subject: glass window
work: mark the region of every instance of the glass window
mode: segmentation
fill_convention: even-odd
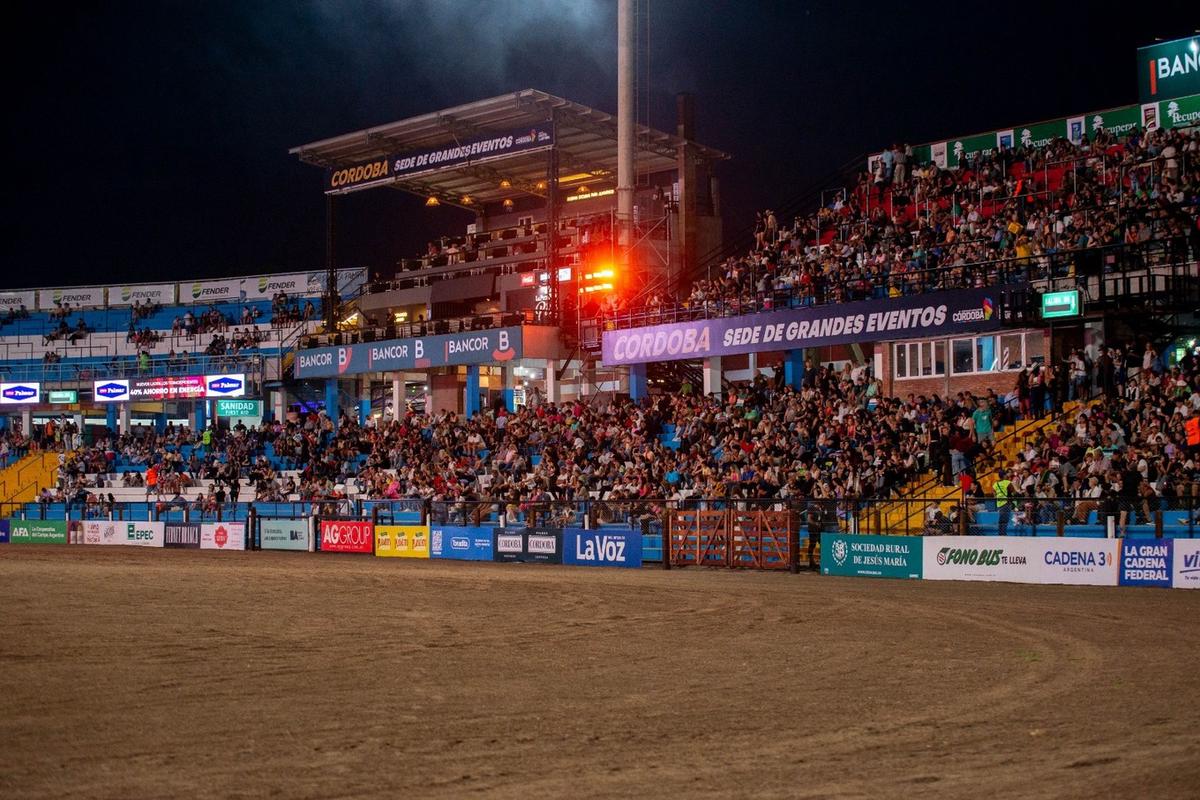
[[[1045,362],[1044,338],[1040,331],[1032,331],[1025,334],[1025,360],[1027,364],[1041,364]]]
[[[999,337],[1000,341],[1000,350],[998,355],[1003,370],[1020,370],[1024,364],[1024,358],[1022,344],[1024,335],[1018,334],[1003,334]]]
[[[897,378],[903,378],[908,377],[908,363],[907,352],[908,348],[906,344],[897,344],[895,347],[895,355],[896,363],[894,369],[894,373]]]
[[[921,356],[921,376],[926,377],[933,375],[932,342],[920,342],[917,346]]]
[[[991,336],[985,336],[975,338],[976,364],[976,369],[980,372],[988,372],[995,371],[999,366],[997,360],[995,350],[995,337]]]
[[[952,344],[953,374],[962,374],[974,372],[974,339],[953,339]]]
[[[935,374],[941,376],[946,374],[946,346],[944,341],[935,341],[933,345],[934,354]]]

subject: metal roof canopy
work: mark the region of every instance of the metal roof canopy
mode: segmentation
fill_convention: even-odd
[[[531,88],[291,148],[289,154],[297,155],[302,162],[332,170],[409,150],[440,147],[493,131],[546,123],[554,113],[560,175],[588,173],[598,180],[615,180],[617,117]],[[466,194],[476,203],[494,202],[522,193],[545,198],[547,159],[544,151],[526,152],[480,159],[407,178],[402,176],[345,191],[387,186],[466,208],[460,199]],[[680,137],[640,125],[636,132],[636,166],[640,176],[676,169]],[[728,160],[727,153],[689,141],[694,154],[706,160]],[[501,180],[508,180],[512,188],[500,188]]]

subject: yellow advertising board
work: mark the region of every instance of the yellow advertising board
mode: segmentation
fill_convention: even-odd
[[[429,559],[429,527],[425,525],[376,525],[375,530],[375,556]]]

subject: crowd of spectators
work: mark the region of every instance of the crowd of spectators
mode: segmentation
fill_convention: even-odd
[[[1136,132],[1120,141],[1102,130],[1094,141],[1057,139],[1044,147],[1003,148],[969,158],[959,169],[945,170],[930,162],[908,169],[910,148],[897,145],[878,160],[874,173],[863,173],[857,186],[841,194],[814,214],[784,225],[770,209],[757,216],[754,248],[745,256],[726,260],[710,279],[697,281],[685,296],[650,295],[636,309],[610,305],[602,311],[606,317],[631,312],[701,314],[739,314],[781,307],[899,296],[938,289],[997,284],[1015,280],[1078,276],[1104,268],[1103,261],[1089,262],[1106,246],[1158,242],[1165,248],[1157,257],[1167,259],[1200,252],[1200,131],[1181,129]]]

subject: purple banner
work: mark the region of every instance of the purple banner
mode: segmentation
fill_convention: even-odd
[[[602,332],[603,365],[612,366],[844,344],[909,339],[999,329],[995,308],[999,287],[909,295],[899,298],[817,306],[734,317],[700,320]]]

